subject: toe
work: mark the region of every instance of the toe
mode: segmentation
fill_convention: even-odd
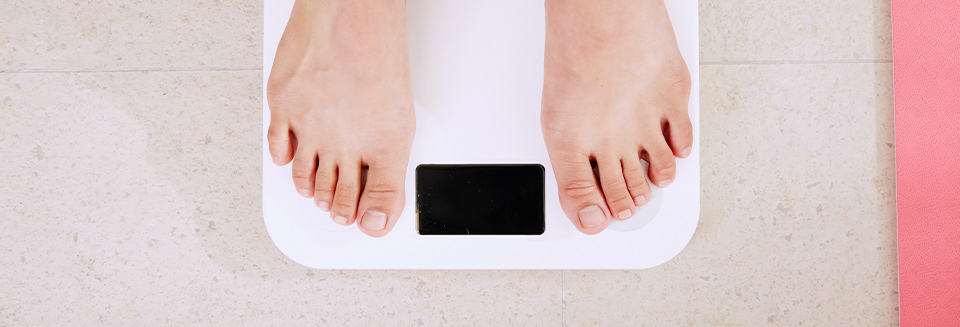
[[[649,172],[650,180],[656,185],[661,188],[669,186],[673,181],[675,174],[675,158],[672,152],[663,138],[653,141],[651,145],[645,148],[650,163]]]
[[[671,117],[668,117],[668,127],[666,131],[668,143],[674,155],[680,158],[686,158],[690,154],[692,147],[692,127],[690,119],[685,108],[681,110],[676,110],[677,114]]]
[[[337,223],[343,225],[350,225],[355,220],[357,203],[359,198],[361,181],[361,168],[359,160],[351,162],[343,162],[339,163],[337,168],[338,174],[331,210],[331,217]]]
[[[642,206],[649,201],[651,192],[646,175],[647,170],[640,158],[638,153],[624,155],[622,161],[624,177],[631,196],[636,206]]]
[[[624,176],[620,158],[617,156],[601,156],[597,161],[600,182],[603,195],[613,217],[619,220],[624,220],[629,218],[635,213],[635,204],[628,189]]]
[[[318,159],[317,171],[316,172],[314,192],[314,199],[317,207],[325,211],[329,211],[334,195],[337,179],[336,164],[331,160],[326,158],[321,154]]]
[[[557,180],[559,197],[561,206],[568,217],[579,230],[586,234],[595,234],[605,229],[609,223],[609,214],[591,165],[589,156],[578,154],[560,154],[551,156],[551,160]]]
[[[302,196],[308,198],[313,197],[313,194],[315,174],[317,170],[316,165],[317,152],[305,149],[298,149],[298,150],[293,160],[292,169],[292,178],[297,191]]]
[[[404,184],[405,162],[396,162],[383,164],[372,161],[369,166],[365,183],[360,199],[358,210],[359,220],[358,225],[362,232],[374,237],[385,236],[393,227],[401,213],[404,205]]]
[[[292,142],[291,133],[288,124],[278,119],[271,118],[269,129],[267,134],[269,149],[274,164],[279,165],[284,165],[288,163],[292,160],[294,146]]]

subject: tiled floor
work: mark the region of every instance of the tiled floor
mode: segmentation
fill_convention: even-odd
[[[260,0],[195,1],[191,2],[115,1],[77,2],[12,0],[0,14],[0,231],[0,325],[104,324],[353,325],[474,325],[591,326],[678,325],[895,325],[897,311],[889,0],[827,1],[701,0],[702,75],[703,211],[698,232],[684,253],[663,266],[643,271],[479,271],[472,272],[360,271],[313,271],[293,263],[276,251],[264,230],[259,208],[260,102]]]

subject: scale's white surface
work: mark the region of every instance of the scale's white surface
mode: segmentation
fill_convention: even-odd
[[[580,234],[560,210],[556,184],[541,135],[539,117],[543,65],[544,19],[543,1],[407,0],[408,28],[417,121],[417,130],[407,174],[406,203],[402,216],[390,235],[376,239],[364,235],[354,226],[337,226],[328,215],[297,194],[291,181],[290,166],[278,167],[272,163],[265,138],[270,114],[264,101],[263,160],[263,210],[266,227],[276,246],[289,258],[308,267],[331,269],[643,269],[669,261],[687,245],[699,220],[700,198],[699,142],[695,142],[690,158],[678,161],[678,176],[669,188],[654,191],[653,199],[628,221],[614,223],[603,233],[591,236]],[[421,236],[416,231],[414,173],[415,166],[427,163],[541,163],[546,169],[546,232],[540,236]],[[690,106],[695,140],[699,140],[699,85],[698,0],[666,1],[681,49],[693,79]],[[294,0],[264,0],[264,86]]]

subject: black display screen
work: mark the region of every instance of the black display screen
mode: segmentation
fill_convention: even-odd
[[[541,235],[544,231],[544,167],[539,164],[483,165],[433,165],[423,164],[416,168],[416,185],[418,230],[421,235]]]

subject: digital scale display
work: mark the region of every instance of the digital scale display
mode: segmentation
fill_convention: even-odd
[[[537,164],[496,165],[444,165],[422,164],[416,168],[416,209],[419,235],[542,235],[545,227],[544,212],[544,166]]]

